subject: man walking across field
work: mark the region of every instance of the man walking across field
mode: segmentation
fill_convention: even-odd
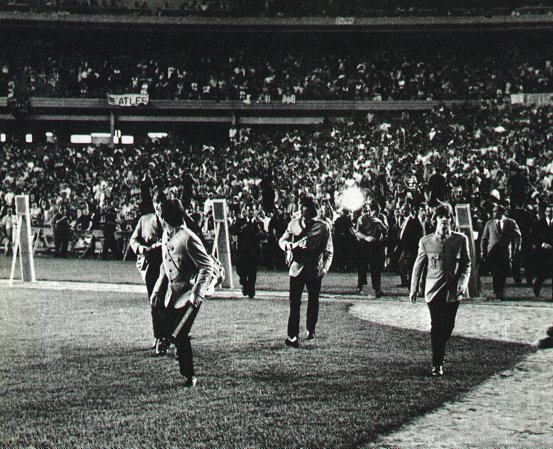
[[[162,226],[159,217],[161,201],[165,200],[165,195],[161,192],[156,192],[152,200],[155,213],[147,213],[140,218],[136,227],[130,239],[130,245],[137,257],[136,265],[146,285],[149,299],[151,296],[156,282],[159,276],[162,259],[161,241],[162,235]],[[166,328],[164,307],[151,305],[151,313],[154,337],[155,341],[153,346],[156,355],[165,355],[170,344]]]
[[[196,381],[191,343],[190,331],[205,296],[210,292],[216,279],[214,262],[207,252],[200,238],[184,224],[184,211],[178,200],[163,200],[159,208],[159,216],[163,228],[162,247],[162,255],[163,265],[151,296],[151,301],[154,306],[163,305],[174,318],[172,326],[172,338],[176,346],[180,372],[185,379],[185,387],[192,387],[196,385]]]
[[[380,216],[380,207],[375,200],[365,203],[363,214],[357,219],[357,227],[355,235],[359,242],[360,257],[358,269],[358,275],[357,292],[361,295],[363,286],[367,284],[367,269],[369,269],[371,278],[372,287],[376,298],[380,298],[383,294],[381,287],[381,274],[384,268],[385,260],[385,252],[384,241],[388,233],[388,226],[384,221],[384,217]]]
[[[237,236],[236,257],[236,267],[242,289],[243,295],[254,299],[256,292],[256,283],[258,267],[261,257],[261,242],[266,236],[262,223],[256,215],[255,210],[252,204],[247,204],[244,210],[244,216],[238,219],[231,228],[231,233]]]
[[[290,277],[290,311],[288,323],[287,336],[284,344],[295,348],[299,347],[299,334],[301,299],[304,287],[307,287],[308,295],[307,320],[306,326],[307,330],[306,339],[310,340],[315,338],[316,325],[318,320],[319,300],[322,279],[326,274],[331,266],[333,253],[333,246],[329,224],[325,221],[317,218],[317,203],[313,197],[305,196],[301,202],[301,217],[291,221],[279,241],[280,248],[287,252],[287,260],[290,265],[289,273]]]
[[[412,302],[416,303],[421,277],[426,266],[425,285],[425,299],[429,309],[431,318],[432,376],[442,376],[446,344],[452,333],[460,299],[467,292],[471,266],[467,237],[463,234],[451,230],[453,214],[450,205],[440,204],[434,212],[434,220],[436,224],[436,229],[434,233],[420,239],[417,256],[411,277],[410,298]]]

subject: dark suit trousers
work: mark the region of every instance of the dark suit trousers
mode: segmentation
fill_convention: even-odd
[[[165,308],[162,303],[160,306],[151,306],[151,313],[154,339],[168,338],[169,336],[170,323],[167,322],[169,318]],[[145,281],[148,293],[148,298],[150,298],[159,275],[161,266],[156,263],[151,263],[146,267]]]
[[[416,258],[417,254],[409,251],[402,251],[399,260],[399,265],[401,284],[408,286],[410,283],[411,275]]]
[[[54,235],[55,249],[55,256],[58,257],[63,257],[63,258],[67,257],[68,246],[70,238],[68,234],[56,234]]]
[[[200,307],[194,308],[188,317],[184,326],[176,336],[173,336],[173,340],[175,344],[180,374],[185,377],[189,378],[195,375],[191,342],[190,332],[193,324],[199,311]],[[176,328],[188,310],[193,305],[187,304],[186,306],[180,309],[170,309],[169,312],[174,319],[172,329]]]
[[[493,290],[496,297],[503,299],[504,297],[506,281],[510,268],[509,253],[507,248],[496,244],[490,251],[488,255],[488,267],[492,277]]]
[[[362,242],[361,245],[360,257],[358,269],[358,282],[357,286],[360,290],[362,286],[367,284],[367,270],[370,271],[372,288],[376,292],[381,291],[381,275],[384,265],[384,251],[380,243],[366,243]]]
[[[543,283],[547,278],[553,278],[553,250],[550,250],[542,248],[539,248],[532,254],[536,264],[536,275],[535,286],[539,291]],[[553,298],[553,283],[552,285],[552,300]]]
[[[320,277],[305,275],[305,268],[297,277],[290,277],[290,312],[288,324],[288,336],[293,338],[299,335],[301,299],[304,287],[307,287],[308,295],[307,320],[306,326],[308,331],[315,332],[318,317],[319,305],[319,297],[322,279]]]
[[[433,366],[442,365],[444,360],[446,344],[451,335],[454,328],[457,311],[459,306],[459,302],[446,302],[447,291],[444,287],[428,305],[431,317],[431,332],[432,360]]]
[[[255,296],[256,289],[255,289],[257,273],[258,268],[257,263],[242,263],[237,266],[237,273],[239,277],[240,282],[244,294],[252,297]]]
[[[505,294],[505,289],[506,281],[508,274],[508,259],[507,262],[503,261],[495,261],[490,264],[490,272],[492,276],[492,280],[493,290],[496,297],[503,299]]]

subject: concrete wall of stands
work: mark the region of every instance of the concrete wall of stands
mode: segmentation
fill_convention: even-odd
[[[465,102],[459,101],[438,102],[431,101],[299,101],[294,104],[285,104],[278,102],[258,104],[246,104],[241,101],[177,100],[150,100],[147,106],[125,107],[110,107],[106,99],[52,98],[32,98],[30,111],[24,122],[104,122],[109,125],[110,121],[129,123],[216,123],[232,125],[256,125],[315,124],[320,122],[325,118],[333,118],[350,117],[357,113],[363,113],[389,111],[427,111],[440,104],[459,104]],[[8,108],[6,97],[0,97],[0,122],[13,122],[15,118]]]

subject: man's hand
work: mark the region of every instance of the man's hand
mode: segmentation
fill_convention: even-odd
[[[328,270],[324,268],[322,268],[319,273],[319,277],[321,278],[325,277],[328,272]]]
[[[188,301],[193,307],[198,308],[201,304],[202,303],[204,298],[193,292],[191,292]]]
[[[467,288],[460,286],[459,286],[457,290],[457,298],[468,295],[467,294]]]
[[[410,294],[410,300],[414,305],[417,301],[417,296],[415,292],[414,294]]]
[[[149,253],[155,249],[159,248],[161,246],[161,242],[156,242],[149,246],[141,246],[143,254]]]
[[[150,298],[150,303],[152,307],[158,308],[163,306],[163,300],[161,296],[158,292],[153,292]]]

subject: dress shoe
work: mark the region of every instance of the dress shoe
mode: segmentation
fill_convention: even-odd
[[[535,283],[533,289],[534,294],[537,299],[540,295],[541,287],[542,286],[537,283]]]
[[[363,293],[363,288],[357,288],[356,291],[357,294],[362,295]]]
[[[197,382],[197,378],[194,376],[190,377],[187,377],[184,383],[184,387],[188,388],[192,388],[196,386]]]
[[[537,344],[538,349],[546,349],[553,348],[553,337],[549,336],[539,340]]]
[[[443,376],[443,367],[440,365],[435,365],[437,366],[433,366],[431,374],[434,377],[439,377]]]
[[[170,345],[170,341],[166,339],[158,339],[155,350],[155,355],[158,356],[162,356],[166,354],[168,349]]]
[[[315,339],[315,333],[313,332],[307,331],[306,334],[306,340],[311,340]]]
[[[298,348],[299,346],[299,339],[296,337],[290,338],[292,337],[287,337],[285,341],[285,345],[291,347]]]
[[[377,298],[381,298],[383,296],[383,292],[379,290],[380,291],[376,291],[375,293],[375,297]]]
[[[553,337],[553,326],[549,327],[546,331],[546,334],[551,337]]]

